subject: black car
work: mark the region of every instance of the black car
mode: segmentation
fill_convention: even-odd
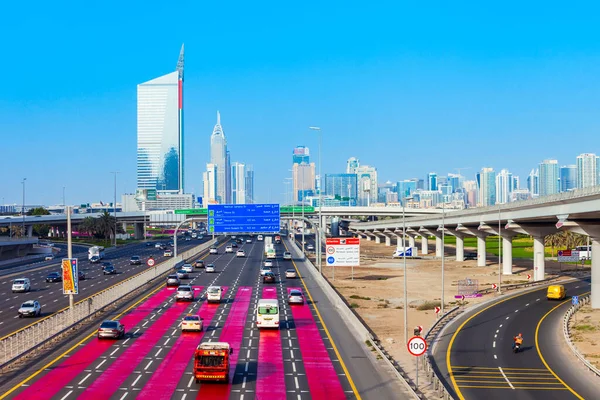
[[[477,253],[473,252],[465,252],[464,255],[464,260],[477,260]]]
[[[264,276],[263,277],[263,283],[275,283],[276,278],[274,273],[272,272],[266,272]]]
[[[84,272],[82,271],[78,271],[78,279],[81,280],[85,280],[86,278],[86,276]]]
[[[48,274],[46,278],[46,282],[60,282],[62,281],[62,277],[60,273],[56,272],[52,272]]]
[[[88,260],[92,263],[96,263],[100,262],[101,258],[97,256],[93,256]]]
[[[235,242],[231,242],[230,244],[233,248],[237,248],[238,246],[239,245]]]
[[[104,275],[111,274],[117,274],[117,272],[114,266],[110,265],[106,267],[105,266],[103,273]]]
[[[241,238],[237,238],[235,241],[236,243],[241,244],[243,243],[243,239]]]
[[[102,262],[102,269],[104,270],[108,267],[113,267],[114,269],[114,265],[112,263],[108,262],[104,262],[103,264]]]
[[[130,259],[130,265],[141,265],[141,260],[139,256],[132,256]]]
[[[150,242],[146,242],[145,246],[148,247],[150,247],[154,245]]]

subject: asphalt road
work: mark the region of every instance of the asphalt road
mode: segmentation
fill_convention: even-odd
[[[195,269],[187,282],[196,287],[197,299],[190,303],[174,302],[175,289],[162,287],[121,318],[127,329],[126,339],[114,341],[96,339],[94,329],[82,335],[82,342],[62,355],[54,365],[22,377],[34,377],[11,393],[8,398],[64,399],[75,398],[122,399],[128,397],[160,399],[178,398],[243,399],[323,399],[356,398],[343,364],[365,363],[364,350],[359,359],[339,359],[313,304],[309,302],[291,307],[287,303],[288,288],[304,288],[300,279],[285,279],[285,269],[294,267],[294,262],[282,260],[284,245],[276,245],[278,256],[272,268],[277,277],[276,283],[263,284],[259,272],[263,259],[263,243],[255,240],[240,246],[247,252],[245,259],[225,252],[222,244],[218,255],[205,255],[205,261],[216,265],[216,273],[206,273],[204,269]],[[234,349],[232,357],[234,364],[229,384],[207,383],[195,384],[192,374],[193,351],[199,342],[229,341]],[[281,321],[280,330],[260,331],[255,327],[255,306],[258,299],[271,296],[279,299]],[[200,333],[181,333],[179,327],[182,318],[188,313],[197,313],[204,318],[205,330]],[[364,347],[334,320],[330,325],[325,318],[333,338],[347,336],[340,344],[346,353],[354,347]],[[202,296],[209,285],[219,285],[226,288],[224,301],[220,304],[207,305]],[[359,373],[367,375],[374,374],[372,366]],[[319,309],[328,307],[323,299],[318,301]],[[364,397],[391,400],[397,397]]]
[[[0,277],[0,338],[5,336],[61,309],[68,306],[68,296],[62,294],[62,282],[47,283],[45,279],[49,272],[60,272],[60,256],[52,261],[48,261],[46,265],[33,265],[26,267],[17,267],[13,269],[2,271],[6,274]],[[85,280],[80,280],[80,294],[74,297],[76,302],[107,288],[147,268],[145,262],[150,254],[154,257],[157,263],[164,262],[163,251],[152,246],[148,248],[144,242],[139,244],[127,245],[106,251],[106,255],[102,262],[112,262],[118,273],[114,275],[103,275],[102,263],[94,264],[90,263],[87,258],[87,253],[78,254],[79,269],[86,274]],[[41,317],[25,318],[19,318],[17,311],[22,303],[28,300],[38,300],[43,308]],[[31,282],[31,291],[23,293],[12,293],[12,283],[14,279],[23,277],[29,278]],[[184,241],[178,241],[178,251],[183,251],[205,242],[208,238],[202,240]],[[130,265],[129,260],[132,255],[139,255],[143,261],[141,265]]]
[[[11,274],[16,271],[24,270],[46,266],[48,266],[56,263],[56,259],[54,260],[45,261],[42,254],[38,259],[34,260],[21,261],[17,260],[10,264],[0,266],[0,276]],[[73,256],[79,256],[82,254],[87,253],[89,246],[73,245],[72,248]],[[61,250],[58,253],[54,253],[55,257],[66,257],[67,253],[66,244],[55,244],[55,246]],[[9,260],[5,261],[9,263]]]
[[[545,288],[509,297],[485,308],[465,315],[448,329],[433,350],[436,364],[446,381],[446,385],[461,399],[505,399],[508,395],[512,399],[588,399],[597,398],[598,384],[588,379],[589,375],[580,373],[579,365],[574,365],[562,336],[562,316],[571,302],[570,296],[583,294],[590,291],[590,280],[586,279],[566,284],[567,298],[562,301],[547,300]],[[521,332],[525,338],[520,353],[512,353],[513,338]],[[452,372],[448,373],[448,363]]]

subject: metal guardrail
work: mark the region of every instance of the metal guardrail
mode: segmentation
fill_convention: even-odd
[[[2,367],[47,341],[62,333],[76,324],[98,312],[114,302],[167,272],[171,271],[176,264],[194,256],[210,247],[215,241],[211,240],[198,248],[189,250],[180,255],[146,270],[74,304],[73,309],[65,308],[31,325],[10,334],[0,339],[0,367]]]
[[[591,300],[590,294],[579,297],[579,301],[578,304],[572,306],[568,309],[563,318],[563,332],[565,340],[567,344],[571,350],[575,355],[589,370],[597,376],[600,376],[600,370],[593,365],[588,361],[584,357],[571,340],[570,335],[570,321],[573,315],[582,307],[590,302]]]

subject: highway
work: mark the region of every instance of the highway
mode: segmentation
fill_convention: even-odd
[[[61,309],[68,306],[68,296],[62,294],[62,282],[47,283],[45,279],[49,272],[60,272],[60,256],[52,261],[48,261],[41,265],[22,266],[3,270],[0,276],[0,337],[4,337]],[[93,264],[88,261],[87,252],[77,254],[80,270],[86,274],[85,280],[80,281],[80,294],[75,296],[75,301],[79,301],[111,286],[147,268],[145,261],[151,254],[159,264],[164,260],[163,251],[154,247],[154,241],[150,247],[143,243],[121,246],[114,249],[107,249],[105,258],[101,262],[111,262],[115,267],[118,273],[114,275],[103,275],[102,263]],[[42,307],[42,316],[33,318],[19,318],[17,311],[22,303],[28,300],[38,300]],[[23,293],[12,293],[12,283],[15,278],[30,278],[32,291]],[[178,251],[183,251],[205,242],[208,238],[202,240],[184,241],[178,241]],[[141,265],[130,265],[129,260],[132,255],[139,255],[143,261]],[[66,257],[66,252],[60,253]]]
[[[285,268],[295,268],[296,262],[281,260],[285,245],[277,245],[278,256],[273,268],[278,280],[273,284],[263,284],[259,272],[263,257],[263,241],[240,245],[248,253],[246,258],[238,258],[234,254],[224,253],[224,243],[218,255],[205,255],[205,261],[216,265],[216,273],[206,273],[204,269],[195,269],[187,283],[193,285],[197,294],[196,302],[178,303],[174,301],[175,289],[161,286],[141,300],[139,305],[120,317],[127,330],[126,338],[121,340],[97,340],[94,328],[82,334],[80,342],[56,358],[54,364],[45,366],[22,377],[25,381],[11,389],[6,388],[4,398],[34,399],[56,399],[83,398],[122,399],[128,397],[160,399],[208,398],[213,399],[245,398],[268,399],[355,399],[359,390],[369,393],[384,393],[394,383],[386,382],[376,366],[367,364],[371,358],[367,357],[364,344],[357,341],[342,325],[326,327],[306,291],[302,279],[285,279]],[[234,347],[230,384],[208,383],[195,384],[192,374],[192,353],[199,342],[228,341]],[[278,298],[281,308],[281,329],[259,332],[255,325],[255,304],[259,298]],[[189,313],[197,313],[204,319],[205,329],[200,333],[181,333],[179,327],[182,318]],[[207,304],[201,296],[208,286],[216,284],[225,287],[225,300],[220,304]],[[368,377],[375,375],[374,379],[360,378],[364,384],[382,387],[362,387],[355,389],[348,374],[348,363],[367,366],[361,373]],[[309,301],[302,305],[288,306],[287,293],[290,288],[300,288]],[[345,335],[343,349],[338,349],[328,336],[335,337]],[[395,399],[397,392],[389,391],[387,395],[364,398]],[[357,359],[342,359],[337,355],[350,353],[357,355]],[[325,300],[317,300],[319,308],[326,307]]]
[[[510,296],[463,316],[450,327],[433,349],[436,364],[446,381],[446,386],[460,399],[505,399],[508,395],[512,399],[588,399],[597,398],[598,382],[589,379],[590,375],[582,374],[577,361],[570,355],[562,334],[562,316],[571,302],[570,296],[583,294],[590,291],[590,278],[566,284],[567,298],[562,301],[547,300],[545,288]],[[515,354],[512,350],[513,337],[519,333],[523,333],[524,341],[521,351]]]

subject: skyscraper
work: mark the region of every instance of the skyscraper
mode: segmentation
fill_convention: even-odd
[[[481,172],[477,174],[477,185],[479,197],[478,202],[478,206],[488,206],[496,204],[496,196],[495,173],[493,168],[482,168]]]
[[[566,192],[573,189],[577,188],[577,165],[568,165],[560,167],[560,192]]]
[[[232,198],[231,204],[246,204],[247,195],[246,194],[246,168],[244,163],[234,162],[231,166],[231,176]]]
[[[341,173],[343,174],[326,174],[324,178],[324,195],[337,197],[348,200],[342,205],[355,205],[357,196],[357,175],[355,174]]]
[[[536,170],[532,169],[527,179],[527,188],[529,191],[532,197],[534,198],[539,196],[539,171],[537,168]]]
[[[176,71],[137,85],[137,189],[154,189],[166,192],[183,194],[183,81],[184,49],[182,45]]]
[[[582,188],[594,186],[599,183],[598,176],[598,169],[599,163],[597,154],[589,153],[583,153],[577,157],[577,187]]]
[[[245,178],[246,194],[246,204],[253,204],[254,202],[254,174],[253,167],[250,165],[246,165],[246,174]]]
[[[217,180],[216,178],[217,191],[216,200],[223,205],[229,201],[227,196],[228,192],[228,183],[230,179],[229,175],[227,151],[227,143],[220,121],[220,114],[217,110],[217,122],[214,127],[211,137],[210,152],[210,163],[217,167]]]
[[[513,189],[514,184],[513,179],[513,175],[507,169],[502,169],[496,176],[496,183],[495,181],[496,189],[496,204],[504,204],[510,202],[511,196]]]
[[[356,173],[356,169],[360,166],[360,163],[358,159],[354,157],[350,157],[347,161],[347,164],[346,173]]]
[[[359,205],[368,206],[372,203],[377,201],[378,179],[377,170],[375,167],[371,167],[367,165],[361,165],[356,168],[356,172],[358,183],[358,199]]]
[[[398,194],[398,198],[401,203],[404,203],[406,197],[410,196],[416,191],[417,187],[417,179],[412,179],[410,180],[398,181],[396,184],[396,191]]]
[[[310,163],[309,152],[309,148],[304,146],[297,146],[293,151],[292,179],[293,193],[293,199],[294,203],[301,200],[307,196],[315,193],[315,163]]]
[[[297,146],[293,151],[293,164],[309,164],[310,162],[309,152],[309,148],[305,146]]]
[[[559,170],[558,161],[554,159],[546,159],[539,164],[539,195],[544,196],[559,193]]]
[[[204,193],[203,197],[204,207],[208,204],[213,204],[217,202],[217,179],[218,169],[216,165],[211,163],[207,163],[206,172],[203,173]]]
[[[428,190],[433,191],[439,190],[438,189],[438,178],[437,173],[433,172],[430,172],[427,177],[428,187],[427,185]]]

